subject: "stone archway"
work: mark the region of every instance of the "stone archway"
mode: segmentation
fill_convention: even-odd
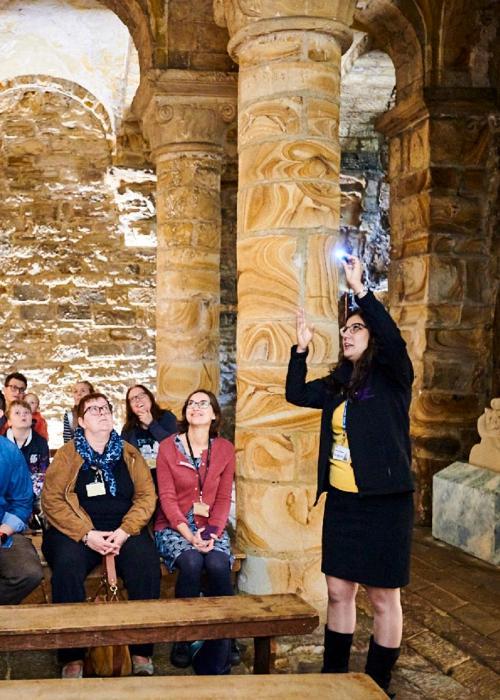
[[[48,419],[52,445],[57,445],[61,434],[61,418],[68,401],[69,385],[79,377],[87,377],[114,398],[120,419],[124,392],[131,379],[151,383],[154,379],[154,338],[150,330],[154,325],[154,297],[155,253],[152,249],[126,247],[122,226],[127,202],[119,203],[120,178],[112,175],[113,134],[109,116],[98,100],[81,86],[43,76],[26,76],[10,83],[0,97],[0,118],[1,208],[0,237],[2,258],[9,262],[2,271],[0,290],[2,313],[2,364],[5,372],[15,368],[25,372],[32,389],[39,394]],[[127,206],[133,209],[138,203],[132,200]]]

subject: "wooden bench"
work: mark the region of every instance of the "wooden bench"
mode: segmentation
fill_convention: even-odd
[[[222,677],[200,676],[183,676],[171,677],[98,679],[64,680],[0,681],[2,700],[23,700],[29,698],[40,700],[81,700],[86,697],[95,700],[188,700],[236,700],[254,700],[258,698],[264,700],[303,700],[307,698],[346,700],[387,700],[387,696],[366,674],[351,673],[347,674],[286,674],[267,677],[246,675],[234,675]]]
[[[51,603],[51,589],[50,582],[51,572],[41,550],[42,538],[42,534],[28,534],[41,560],[43,569],[44,577],[39,587],[32,592],[25,600],[22,604]],[[161,567],[162,578],[161,585],[161,598],[172,598],[177,572],[171,573],[163,563]],[[88,596],[90,597],[95,593],[101,577],[102,568],[99,564],[88,576],[85,584]],[[234,562],[231,570],[233,585],[235,585],[237,574],[241,568],[241,563],[247,557],[244,553],[232,544],[232,551],[234,558]]]
[[[295,594],[261,596],[245,595],[191,599],[173,599],[154,601],[123,601],[103,605],[85,603],[8,606],[0,606],[0,651],[35,650],[102,645],[183,641],[228,638],[254,638],[254,674],[269,673],[271,668],[271,641],[274,636],[303,635],[311,632],[320,624],[317,611]]]

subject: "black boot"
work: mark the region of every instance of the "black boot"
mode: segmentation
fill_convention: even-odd
[[[365,671],[391,698],[395,696],[389,693],[389,687],[391,679],[391,672],[400,654],[400,647],[394,648],[385,647],[377,644],[372,635],[370,642]]]
[[[340,633],[329,629],[325,626],[324,655],[322,673],[347,673],[348,669],[350,653],[353,638],[353,634]]]

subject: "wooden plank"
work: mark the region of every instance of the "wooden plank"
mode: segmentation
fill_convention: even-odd
[[[252,700],[256,698],[268,700],[303,700],[308,697],[320,699],[331,698],[338,700],[387,700],[387,695],[365,674],[352,673],[348,674],[287,674],[267,676],[235,675],[216,677],[170,676],[166,677],[65,680],[0,681],[1,700],[18,700],[23,697],[32,700],[81,700],[88,697],[94,700],[191,700],[235,700]]]
[[[295,594],[222,597],[149,601],[123,601],[110,604],[87,604],[0,606],[0,651],[19,649],[45,649],[63,647],[82,647],[102,644],[159,642],[225,638],[266,637],[281,635],[300,635],[312,632],[319,623],[317,611]]]

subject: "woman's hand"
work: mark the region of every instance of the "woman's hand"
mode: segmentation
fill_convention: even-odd
[[[113,554],[118,555],[120,551],[123,544],[128,540],[129,536],[130,535],[123,530],[124,529],[118,528],[107,538],[107,542],[114,547]]]
[[[137,412],[137,415],[141,423],[147,427],[153,422],[153,417],[151,411],[147,409],[141,409],[143,410]]]
[[[364,286],[362,282],[363,267],[359,258],[352,256],[347,256],[347,261],[343,260],[342,261],[348,286],[356,294],[364,290]]]
[[[308,346],[313,339],[314,329],[314,325],[308,325],[306,322],[304,308],[299,308],[296,314],[297,349],[300,354],[306,351]]]
[[[115,545],[107,540],[113,533],[110,531],[106,531],[90,530],[87,535],[86,546],[102,555],[115,554],[116,552],[114,551]]]
[[[214,545],[213,534],[210,539],[206,540],[201,537],[201,533],[206,529],[203,527],[197,530],[194,535],[193,541],[193,545],[196,549],[202,553],[206,553],[212,550]]]

